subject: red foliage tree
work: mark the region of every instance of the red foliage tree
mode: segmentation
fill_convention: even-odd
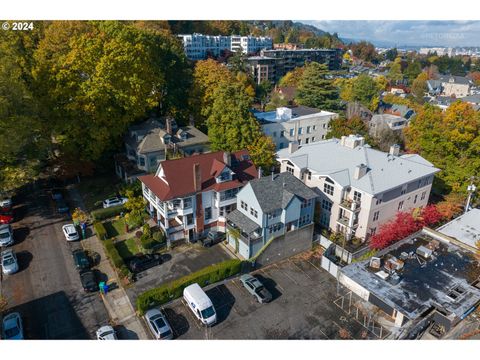
[[[442,220],[443,217],[435,205],[427,205],[426,207],[422,209],[420,218],[418,219],[422,226],[430,226],[434,225],[438,223]]]

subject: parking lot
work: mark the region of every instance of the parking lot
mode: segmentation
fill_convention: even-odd
[[[217,244],[209,248],[203,248],[199,243],[191,245],[187,244],[169,250],[163,257],[164,263],[144,271],[137,275],[137,280],[126,290],[131,302],[135,305],[136,298],[141,293],[145,291],[197,271],[207,266],[227,260],[232,258],[225,248],[221,244]]]
[[[318,258],[301,256],[285,260],[254,272],[272,294],[274,300],[267,304],[259,304],[242,286],[241,281],[237,278],[207,289],[206,293],[211,299],[217,312],[217,324],[210,328],[203,327],[180,299],[165,307],[164,311],[173,329],[177,339],[361,339],[376,338],[368,330],[333,303],[338,297],[336,280],[319,266]]]

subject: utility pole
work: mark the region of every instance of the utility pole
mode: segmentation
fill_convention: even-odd
[[[470,179],[471,181],[467,188],[468,195],[467,202],[466,204],[464,213],[468,212],[470,208],[471,201],[474,193],[476,190],[476,186],[474,185],[474,181],[475,177],[473,175]]]

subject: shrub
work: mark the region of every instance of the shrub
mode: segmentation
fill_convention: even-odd
[[[165,236],[163,232],[161,231],[155,231],[152,236],[153,240],[159,243],[164,243],[165,241]]]
[[[146,234],[143,234],[140,238],[140,242],[143,249],[148,250],[149,250],[156,245],[156,241],[151,237]]]
[[[126,265],[123,259],[118,252],[118,251],[114,244],[113,239],[108,239],[103,242],[106,251],[110,260],[114,266],[121,277],[126,277],[130,275],[130,271]]]
[[[139,295],[136,302],[138,312],[143,315],[149,308],[164,304],[174,299],[182,296],[184,288],[193,283],[197,283],[202,287],[219,281],[234,275],[241,271],[242,261],[237,259],[233,259],[220,263],[211,265],[196,272],[181,278],[165,284],[157,288],[151,289]]]
[[[94,222],[93,226],[95,230],[95,232],[97,236],[100,240],[105,240],[107,237],[107,232],[103,224],[103,223],[97,221],[95,222]]]
[[[120,206],[116,206],[103,209],[98,209],[91,212],[92,217],[95,221],[99,221],[107,219],[116,216],[120,214],[124,211],[124,206],[122,205],[118,205]]]

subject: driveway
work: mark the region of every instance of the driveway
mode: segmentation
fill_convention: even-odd
[[[164,255],[165,262],[158,266],[149,269],[137,275],[137,281],[126,290],[132,304],[135,307],[137,296],[145,291],[159,286],[163,284],[190,274],[210,265],[231,259],[233,255],[226,250],[222,244],[217,244],[209,248],[205,248],[198,244],[187,244],[174,248]]]
[[[24,322],[26,339],[85,339],[94,338],[97,328],[108,323],[108,316],[98,293],[85,294],[81,285],[79,276],[74,266],[71,251],[81,247],[80,242],[67,243],[61,229],[62,225],[68,222],[68,219],[55,213],[52,202],[44,187],[39,185],[29,189],[15,199],[15,211],[19,216],[19,220],[13,224],[15,241],[13,248],[17,254],[20,265],[20,272],[2,278],[1,289],[9,304],[9,311],[19,311]]]
[[[296,257],[281,262],[255,272],[254,275],[261,279],[274,296],[272,302],[267,304],[259,304],[242,286],[241,282],[237,278],[209,288],[206,292],[213,302],[217,312],[217,324],[210,328],[202,327],[180,298],[163,309],[178,339],[347,339],[377,338],[333,302],[338,298],[336,280],[319,266],[318,260]]]

